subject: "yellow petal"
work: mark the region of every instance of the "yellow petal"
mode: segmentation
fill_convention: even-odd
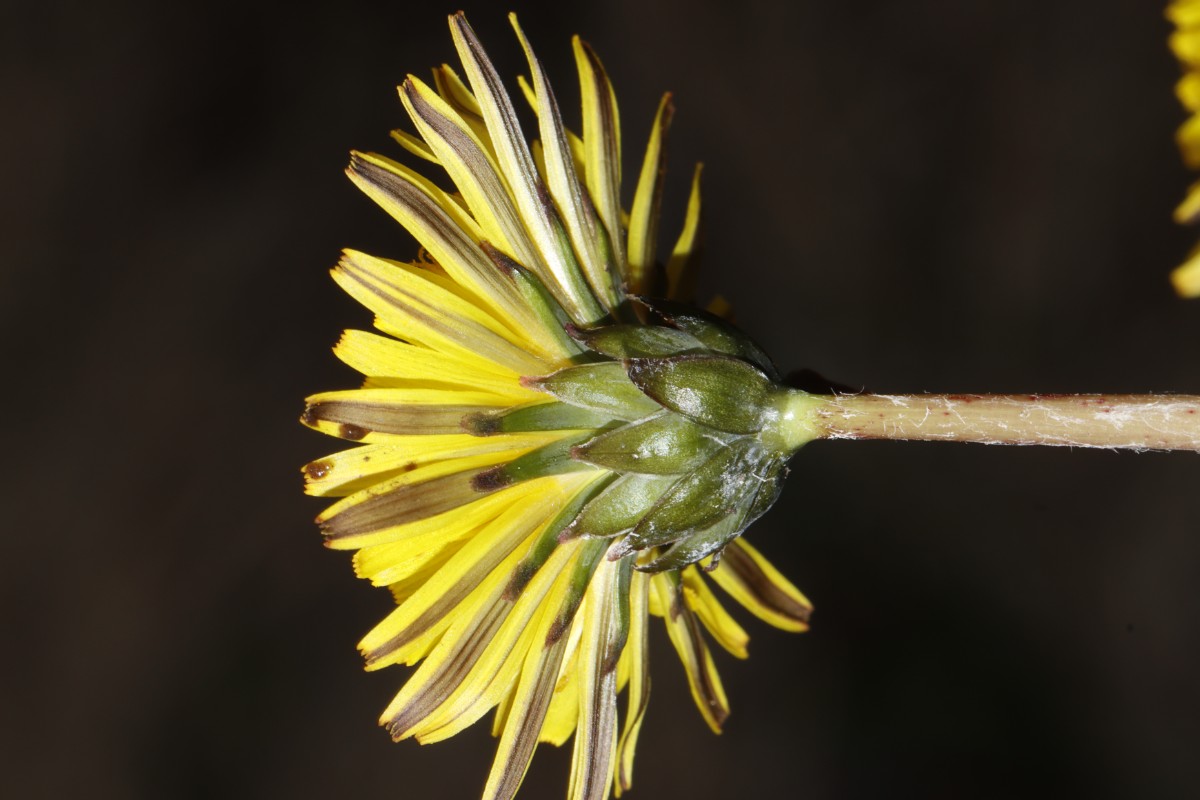
[[[614,595],[618,574],[618,564],[605,560],[595,571],[581,615],[582,636],[577,677],[579,684],[578,703],[578,718],[581,722],[576,732],[568,797],[572,800],[585,800],[605,797],[612,782],[614,755],[616,747],[616,662],[608,663],[611,641],[616,632],[618,604]]]
[[[451,106],[471,129],[490,155],[495,159],[495,152],[491,144],[478,102],[456,71],[447,63],[433,70],[434,83],[439,95]]]
[[[547,360],[530,352],[531,341],[519,337],[477,306],[437,285],[430,277],[411,267],[407,268],[348,249],[333,275],[335,281],[348,293],[379,316],[379,327],[391,335],[465,357],[482,357],[520,374],[538,374],[545,371]]]
[[[719,294],[712,297],[706,306],[705,310],[717,317],[728,320],[732,320],[732,306],[726,298]]]
[[[491,735],[494,739],[500,737],[507,723],[509,714],[512,708],[517,686],[513,683],[497,705],[493,719],[491,729]]]
[[[478,437],[465,434],[394,436],[385,443],[366,445],[337,453],[310,463],[303,468],[306,494],[318,496],[345,496],[373,484],[432,462],[507,451],[512,459],[559,438],[555,433],[535,433]]]
[[[350,367],[375,380],[390,378],[410,380],[434,380],[442,383],[459,384],[465,389],[485,391],[504,397],[511,397],[514,404],[537,400],[540,394],[522,386],[518,374],[495,363],[471,354],[442,352],[364,331],[346,330],[334,349],[335,355]]]
[[[587,627],[583,614],[578,612],[587,599],[592,577],[608,544],[601,542],[578,542],[579,550],[572,568],[573,573],[567,594],[563,600],[550,635],[568,642],[554,689],[550,706],[538,740],[560,746],[575,731],[579,716],[579,700],[582,651]]]
[[[388,728],[393,740],[398,741],[409,737],[417,726],[453,693],[462,677],[463,665],[474,663],[500,627],[512,604],[501,596],[503,586],[486,581],[459,604],[445,632],[426,656],[416,671],[381,715],[379,723]]]
[[[439,164],[437,157],[423,140],[401,129],[395,129],[390,132],[390,137],[410,153],[424,160],[435,164]]]
[[[482,627],[474,625],[448,631],[430,658],[447,653],[451,647],[456,655],[444,658],[445,669],[426,673],[427,683],[418,694],[409,694],[409,701],[399,697],[396,708],[402,708],[390,722],[393,735],[414,735],[423,743],[448,737],[461,730],[498,703],[506,703],[521,664],[530,648],[543,642],[532,639],[534,614],[545,605],[557,606],[559,600],[544,598],[558,580],[566,592],[572,579],[571,571],[563,569],[581,546],[577,544],[558,544],[555,540],[557,532],[578,506],[594,494],[590,487],[594,480],[582,475],[564,495],[554,514],[546,518],[529,541],[497,569],[506,579],[484,603],[493,605],[498,602],[513,606],[493,638],[478,641],[484,648],[471,665],[469,658],[472,653],[447,642],[453,637],[476,638],[488,635]],[[492,619],[487,614],[491,605],[483,605],[474,612],[482,625]],[[461,606],[455,616],[466,613]],[[465,665],[470,667],[464,678]]]
[[[1200,109],[1200,73],[1194,72],[1188,72],[1176,83],[1176,95],[1181,104],[1190,111],[1194,112]]]
[[[426,531],[393,541],[361,548],[354,553],[353,562],[355,574],[377,586],[388,586],[398,590],[404,582],[406,588],[415,591],[419,586],[408,586],[406,582],[418,575],[425,575],[426,580],[432,576],[432,565],[445,563],[482,525],[452,524],[440,528]],[[497,514],[510,506],[518,497],[504,496],[502,504],[498,501]]]
[[[532,623],[541,611],[554,583],[566,581],[570,577],[561,573],[571,553],[571,547],[560,547],[525,588],[498,632],[461,684],[447,700],[412,730],[422,744],[440,741],[456,734],[475,722],[510,691],[530,650],[541,647],[544,642],[536,637],[536,627]]]
[[[576,678],[578,671],[578,648],[583,626],[577,622],[566,637],[567,646],[545,718],[538,736],[538,742],[560,747],[565,744],[575,732],[577,726],[579,706],[578,700],[579,684]]]
[[[646,291],[648,279],[657,262],[657,239],[662,195],[666,166],[665,140],[674,112],[669,92],[662,99],[655,117],[637,185],[630,216],[628,235],[628,283],[634,292],[639,293]]]
[[[1189,65],[1200,65],[1200,29],[1192,28],[1183,28],[1174,32],[1169,38],[1170,47],[1178,59]]]
[[[570,637],[549,635],[559,624],[559,618],[570,597],[569,583],[557,584],[543,604],[543,612],[536,626],[536,641],[545,642],[544,646],[531,648],[522,667],[521,676],[504,719],[497,755],[488,777],[483,796],[484,800],[511,800],[523,779],[538,742]],[[571,570],[567,568],[562,571],[569,574]]]
[[[620,120],[615,93],[599,59],[592,48],[575,35],[572,41],[579,77],[583,108],[582,138],[584,146],[585,182],[599,217],[608,235],[616,268],[623,269],[625,264],[624,239],[622,235],[622,216],[619,193],[621,174]]]
[[[533,243],[496,162],[473,132],[451,106],[419,79],[410,76],[401,87],[401,98],[419,132],[444,167],[465,200],[486,239],[535,273],[545,274]]]
[[[436,537],[426,537],[423,543],[428,549],[424,556],[414,560],[411,571],[404,569],[392,560],[383,565],[399,575],[394,581],[385,585],[392,595],[396,605],[401,605],[439,570],[459,550],[469,534],[476,529],[472,529],[461,536],[440,538]],[[363,549],[355,553],[356,572],[361,577],[371,577],[358,569],[358,557],[374,549],[387,547],[387,544]],[[404,663],[409,664],[415,663],[427,655],[428,650],[411,653]],[[428,641],[430,649],[438,641],[435,636]]]
[[[405,538],[425,529],[419,524],[469,507],[491,491],[474,485],[474,478],[491,466],[511,460],[508,454],[501,452],[431,463],[403,473],[344,498],[331,506],[317,518],[329,546],[335,549],[351,549]],[[527,481],[510,488],[526,487],[537,482]],[[542,486],[547,491],[553,486]]]
[[[614,281],[599,247],[598,220],[585,199],[557,102],[543,70],[514,15],[510,14],[510,19],[525,52],[534,81],[532,103],[537,113],[543,151],[543,166],[549,191],[561,213],[575,253],[579,255],[588,283],[609,309],[618,305]],[[564,285],[572,286],[572,292],[588,295],[587,286],[576,285],[584,279],[573,259],[566,259],[568,274],[564,276]],[[596,321],[584,318],[584,322]]]
[[[700,181],[703,165],[697,164],[694,173],[686,214],[684,226],[676,242],[667,266],[668,290],[669,299],[690,301],[695,291],[694,283],[697,264],[697,254],[699,243],[699,231],[701,208]]]
[[[1174,220],[1180,224],[1193,224],[1200,221],[1200,181],[1190,186],[1183,202],[1174,210]]]
[[[1190,169],[1200,169],[1200,114],[1192,114],[1176,132],[1176,142],[1179,147],[1185,163]]]
[[[688,607],[694,611],[707,630],[721,646],[736,657],[743,659],[748,658],[747,645],[750,638],[743,628],[729,615],[703,579],[698,569],[693,565],[684,569],[681,573],[684,597]]]
[[[686,672],[692,696],[701,714],[713,732],[719,734],[729,713],[728,702],[709,650],[705,643],[694,614],[687,608],[678,591],[671,583],[672,573],[658,573],[651,578],[652,590],[658,594],[659,606],[668,611],[664,616],[669,637]]]
[[[475,221],[457,199],[443,191],[427,179],[400,164],[376,154],[352,152],[347,174],[357,186],[412,234],[436,262],[454,280],[453,287],[476,305],[489,307],[513,331],[522,331],[545,349],[544,336],[510,281],[497,271],[478,244],[483,235]],[[546,352],[556,352],[551,346]]]
[[[731,543],[725,550],[718,567],[708,574],[717,584],[754,615],[775,627],[794,632],[807,631],[812,606],[806,597],[755,549],[743,537]],[[711,563],[707,558],[701,565]]]
[[[630,592],[630,628],[626,652],[629,663],[629,683],[625,721],[618,743],[614,792],[619,797],[632,786],[633,766],[636,746],[649,698],[648,625],[648,601],[650,585],[650,575],[635,571],[632,577]]]
[[[1171,273],[1171,281],[1177,293],[1184,297],[1200,297],[1200,249],[1197,249],[1186,262]]]
[[[577,176],[582,178],[586,175],[584,160],[584,147],[581,138],[569,128],[564,127],[564,131],[568,144],[572,162]],[[518,84],[527,102],[535,114],[540,114],[540,108],[535,89],[523,75],[518,77]]]
[[[320,393],[306,398],[306,408],[301,418],[303,424],[323,433],[345,439],[370,443],[386,443],[398,435],[421,434],[453,434],[462,432],[461,422],[465,414],[489,412],[508,407],[510,402],[506,397],[488,392],[414,387],[359,389]]]
[[[553,484],[544,484],[531,491],[477,531],[434,576],[363,638],[359,645],[372,668],[402,660],[405,645],[435,624],[447,619],[447,615],[483,584],[499,586],[507,583],[509,575],[496,569],[552,515],[554,507],[562,501],[564,492],[553,490]],[[518,486],[542,483],[536,480]]]
[[[523,263],[552,287],[566,289],[566,296],[560,299],[576,319],[591,322],[595,318],[583,316],[591,304],[585,287],[581,284],[571,248],[561,241],[556,229],[553,208],[544,199],[534,164],[511,102],[495,70],[470,26],[461,12],[450,19],[453,39],[487,126],[500,171],[516,204],[525,227],[541,259],[541,263]],[[547,281],[547,271],[555,280]]]
[[[1165,16],[1180,27],[1189,27],[1200,26],[1200,3],[1195,0],[1175,0],[1168,5]]]

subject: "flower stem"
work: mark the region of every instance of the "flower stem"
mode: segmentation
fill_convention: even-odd
[[[1184,450],[1200,452],[1200,395],[995,395],[961,394],[882,395],[864,394],[823,396],[791,392],[783,407],[787,438],[798,443],[812,438],[841,439],[887,439],[972,442],[988,444],[1065,446],[1144,450]]]

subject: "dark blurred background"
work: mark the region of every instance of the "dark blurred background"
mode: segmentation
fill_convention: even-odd
[[[477,797],[495,747],[483,725],[439,746],[393,745],[374,719],[406,676],[401,667],[365,675],[353,644],[389,607],[390,597],[353,578],[347,555],[324,550],[311,520],[323,504],[301,495],[298,466],[338,447],[296,424],[304,395],[356,383],[328,351],[342,328],[370,321],[326,276],[342,246],[408,259],[416,246],[341,175],[349,147],[399,153],[386,132],[406,123],[393,86],[455,56],[443,18],[456,7],[427,3],[6,3],[0,6],[0,345],[5,369],[4,422],[0,787],[7,798]],[[834,380],[879,391],[1199,392],[1200,303],[1175,299],[1165,277],[1194,239],[1169,219],[1189,180],[1173,144],[1177,71],[1159,4],[1142,0],[931,0],[785,3],[610,0],[591,4],[469,3],[470,18],[506,76],[525,70],[502,11],[516,8],[569,109],[578,103],[568,37],[578,31],[597,47],[619,91],[629,176],[634,174],[660,91],[676,92],[667,228],[678,229],[692,162],[706,162],[707,293],[721,291],[783,368],[810,367]],[[797,455],[785,496],[752,537],[817,604],[812,632],[793,637],[742,615],[753,639],[748,663],[716,653],[734,711],[723,737],[712,737],[693,708],[672,648],[654,625],[654,689],[632,797],[1195,797],[1200,777],[1200,457],[908,443],[815,443]],[[564,797],[570,752],[540,749],[522,797]]]

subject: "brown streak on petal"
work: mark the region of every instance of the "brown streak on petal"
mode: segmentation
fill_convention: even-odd
[[[724,566],[733,571],[751,592],[766,606],[785,616],[805,623],[809,622],[812,609],[798,602],[774,585],[737,542],[733,542],[724,551]]]
[[[480,412],[476,412],[464,415],[460,423],[461,431],[474,436],[490,436],[500,432],[500,417]]]
[[[462,570],[456,582],[436,597],[429,597],[425,599],[428,604],[409,624],[390,639],[372,648],[363,650],[368,666],[375,664],[392,653],[416,639],[456,609],[492,570],[496,568],[531,531],[529,525],[518,525],[508,531],[480,558]]]
[[[718,733],[729,716],[729,709],[721,703],[718,692],[712,681],[712,676],[708,666],[707,649],[696,615],[688,609],[684,609],[688,637],[696,659],[698,689],[711,713]]]
[[[506,602],[496,602],[487,612],[483,619],[464,636],[455,641],[453,655],[444,663],[436,676],[430,679],[424,691],[413,698],[410,703],[394,715],[385,725],[394,740],[399,741],[414,726],[444,703],[463,681],[496,634],[512,605]]]
[[[472,487],[476,492],[487,493],[512,485],[513,481],[504,471],[504,465],[499,465],[487,469],[477,474],[471,481]]]
[[[331,540],[364,534],[441,514],[477,499],[481,493],[472,485],[478,471],[467,471],[400,486],[388,492],[369,497],[361,502],[347,507],[320,523],[324,535]]]
[[[491,797],[510,798],[514,796],[523,778],[534,751],[552,699],[558,673],[562,663],[567,641],[561,639],[549,647],[535,675],[528,675],[523,671],[517,691],[521,693],[526,682],[532,680],[534,684],[528,698],[523,714],[515,709],[510,712],[509,725],[513,726],[513,743],[507,767],[500,776],[497,786],[489,793]],[[501,742],[509,738],[509,728],[507,724]]]
[[[427,195],[402,177],[366,160],[356,152],[351,159],[348,171],[388,195],[410,212],[435,236],[440,238],[451,254],[472,267],[473,272],[482,274],[483,260],[470,237]],[[428,260],[432,263],[437,263],[431,255]],[[423,246],[420,252],[426,252]]]
[[[536,565],[531,564],[527,561],[522,561],[515,570],[504,592],[504,599],[510,601],[515,601],[520,595],[536,573],[537,569]]]
[[[683,592],[681,587],[676,587],[672,592],[672,598],[669,612],[671,620],[676,620],[685,609],[684,597]]]
[[[522,269],[521,265],[493,245],[488,240],[484,239],[479,242],[480,246],[495,266],[505,274],[509,276],[515,275],[518,271]]]
[[[517,363],[511,357],[519,353],[519,359],[528,357],[528,353],[481,324],[472,320],[460,319],[457,330],[421,310],[422,306],[428,307],[428,301],[413,292],[374,276],[365,277],[363,271],[348,260],[343,260],[338,267],[354,278],[362,288],[377,296],[385,304],[400,311],[418,323],[460,346],[494,362],[516,367]],[[377,281],[405,299],[401,301],[380,288]]]
[[[556,644],[569,629],[574,619],[574,608],[570,615],[560,614],[554,621],[547,634],[545,642],[545,647],[550,647]]]
[[[465,414],[491,411],[492,407],[487,406],[405,405],[365,401],[337,400],[310,404],[302,419],[310,426],[322,421],[340,423],[340,434],[345,438],[357,440],[363,438],[367,431],[392,434],[440,434],[461,433],[461,422]]]
[[[488,183],[484,190],[492,189],[488,196],[507,196],[507,191],[502,188],[501,177],[491,168],[489,158],[466,132],[445,116],[425,99],[415,85],[412,78],[408,78],[400,87],[401,91],[411,104],[415,114],[465,162],[470,165],[477,180]],[[501,209],[493,209],[493,213],[501,214]]]

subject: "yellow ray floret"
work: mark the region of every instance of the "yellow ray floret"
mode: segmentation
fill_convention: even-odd
[[[451,384],[465,391],[486,391],[504,398],[509,402],[520,403],[545,400],[545,396],[522,385],[518,374],[474,354],[450,353],[362,331],[346,330],[334,349],[335,355],[349,366],[365,375],[367,388],[400,388],[416,382]]]
[[[483,583],[506,583],[509,576],[495,569],[523,542],[552,516],[552,509],[564,499],[562,491],[548,491],[549,486],[534,486],[507,509],[479,529],[443,568],[370,632],[359,644],[372,668],[402,660],[403,646],[417,635],[448,618],[447,614]]]

